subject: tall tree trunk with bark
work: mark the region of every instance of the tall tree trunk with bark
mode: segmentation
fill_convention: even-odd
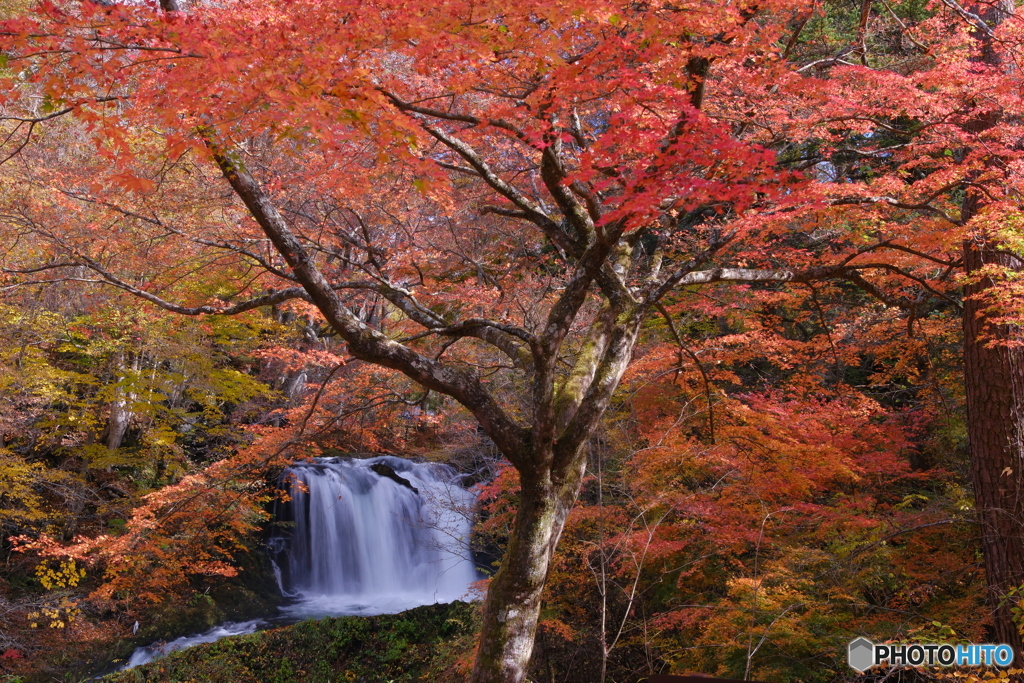
[[[968,435],[970,447],[971,469],[988,587],[994,613],[994,637],[999,642],[1011,645],[1020,658],[1021,637],[1010,610],[1012,602],[1007,600],[1008,590],[1024,585],[1024,349],[1005,346],[1003,342],[1020,337],[1018,331],[1004,326],[986,327],[985,302],[976,298],[993,284],[987,278],[966,287],[964,319],[965,346],[964,351]],[[1020,270],[1024,264],[1015,256],[999,252],[991,246],[972,244],[965,248],[965,263],[968,274],[975,273],[986,265],[993,264]]]
[[[537,382],[535,393],[550,399],[538,401],[534,411],[534,442],[539,444],[529,459],[509,458],[524,464],[519,467],[521,486],[520,500],[511,534],[500,568],[489,586],[485,602],[479,646],[471,679],[472,683],[520,683],[526,680],[549,566],[568,516],[580,491],[586,469],[589,440],[603,416],[632,356],[645,306],[609,303],[595,318],[570,375],[556,393],[552,383]],[[551,380],[554,376],[541,371],[538,377]]]
[[[996,641],[1013,646],[1018,667],[1022,660],[1022,638],[1012,615],[1008,591],[1024,584],[1024,418],[1024,350],[1006,343],[1021,341],[1019,331],[1008,326],[991,324],[987,309],[991,304],[984,295],[994,285],[990,278],[982,277],[965,288],[964,323],[964,363],[968,434],[972,480],[979,523],[989,596],[993,612],[993,635]],[[1024,262],[1018,256],[1001,250],[988,234],[982,232],[964,243],[964,268],[969,276],[978,274],[987,265],[1013,271],[1023,270]],[[1006,68],[992,31],[1013,14],[1014,4],[1005,1],[979,4],[972,8],[990,30],[975,29],[981,45],[981,53],[976,62],[989,67]],[[968,187],[961,209],[961,220],[965,225],[979,214],[988,198],[983,192]],[[966,121],[963,129],[976,134],[993,128],[1003,116],[1001,111],[986,111]]]
[[[550,482],[526,481],[524,476],[516,518],[501,567],[490,583],[484,608],[483,624],[472,679],[477,682],[521,681],[525,679],[532,652],[541,605],[541,599],[550,563],[569,512],[576,500],[580,476],[558,488]]]
[[[131,407],[136,398],[136,394],[117,385],[114,390],[114,396],[109,405],[109,415],[105,438],[107,448],[111,451],[117,450],[122,444],[133,417]],[[137,373],[140,366],[139,356],[134,354],[130,367],[126,366],[123,358],[119,358],[115,379],[117,383],[125,381],[127,369]]]

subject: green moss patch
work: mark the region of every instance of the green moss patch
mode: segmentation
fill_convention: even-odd
[[[103,678],[110,683],[270,683],[374,683],[422,681],[457,681],[465,677],[459,668],[471,653],[478,624],[478,611],[475,605],[456,603],[421,607],[400,614],[369,617],[344,617],[302,622],[294,625],[243,636],[231,637],[177,652],[149,664]]]

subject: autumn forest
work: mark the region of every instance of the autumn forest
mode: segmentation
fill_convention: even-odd
[[[1024,677],[1024,15],[1011,0],[442,0],[3,0],[0,18],[0,682],[77,681],[120,669],[136,648],[251,619],[258,631],[114,675],[116,681],[413,681],[633,683],[657,674],[698,674],[775,683],[966,680]],[[394,615],[386,607],[330,612],[324,622],[272,619],[325,564],[358,568],[367,553],[339,531],[321,532],[300,558],[298,535],[324,482],[335,482],[326,510],[350,505],[373,488],[411,511],[437,486],[463,502],[429,533],[454,539],[465,601]],[[850,668],[846,645],[859,635],[877,643],[1008,643],[1019,668]],[[432,551],[419,541],[390,553],[415,568]]]

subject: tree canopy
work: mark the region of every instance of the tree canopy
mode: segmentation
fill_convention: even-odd
[[[147,497],[123,536],[35,541],[46,553],[109,558],[107,595],[113,596],[138,547],[160,548],[197,571],[229,573],[232,543],[259,521],[258,473],[301,455],[312,429],[321,447],[354,438],[337,423],[356,411],[375,422],[413,405],[462,439],[491,445],[511,467],[486,494],[503,559],[488,588],[472,681],[525,681],[548,579],[565,580],[567,556],[594,567],[604,625],[612,576],[626,577],[623,626],[635,615],[642,576],[656,563],[677,582],[681,609],[663,609],[658,624],[701,642],[747,628],[745,675],[772,629],[827,606],[830,594],[805,575],[867,529],[848,557],[876,550],[905,528],[956,524],[953,488],[971,471],[995,637],[1021,648],[1009,597],[1024,581],[1020,487],[1024,376],[1019,359],[1020,21],[1010,5],[865,1],[859,9],[792,1],[636,3],[314,1],[163,3],[46,2],[11,13],[2,26],[3,181],[0,190],[5,284],[12,293],[84,291],[112,318],[104,350],[56,331],[67,311],[13,303],[11,321],[37,316],[7,343],[22,425],[43,428],[30,403],[60,402],[64,433],[92,434],[76,453],[85,471],[123,466],[117,454],[127,430],[149,420],[151,444],[180,443],[186,412],[242,405],[266,392],[254,379],[259,363],[288,364],[297,351],[262,342],[261,361],[227,367],[183,343],[153,351],[145,339],[171,340],[191,328],[158,312],[188,316],[211,348],[228,315],[267,338],[258,321],[302,323],[298,368],[315,368],[317,391],[292,391],[292,407],[232,446],[234,454]],[[13,530],[29,528],[37,489],[24,482],[9,493]],[[34,462],[31,447],[10,458],[12,479],[55,483],[60,477]],[[942,452],[965,405],[971,467]],[[686,611],[712,573],[724,612]],[[74,354],[102,354],[107,380],[74,373]],[[604,507],[604,474],[594,489],[586,474],[611,465],[615,504]],[[602,673],[625,627],[600,630]],[[195,557],[197,536],[185,528],[206,528],[217,552]],[[733,557],[741,571],[708,567],[701,556]],[[754,644],[761,600],[774,616]],[[602,537],[595,555],[577,531],[588,529]],[[945,486],[937,504],[916,486]],[[754,615],[728,612],[730,604],[753,602]],[[952,543],[944,563],[966,551]],[[883,491],[900,481],[901,500]],[[570,549],[555,556],[564,530]],[[569,617],[549,621],[570,633]],[[696,635],[698,618],[716,625]]]

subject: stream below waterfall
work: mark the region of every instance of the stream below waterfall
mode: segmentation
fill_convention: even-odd
[[[203,633],[136,649],[124,669],[144,664],[170,652],[231,635],[250,633],[270,625],[333,616],[392,614],[423,605],[470,598],[470,584],[479,577],[468,546],[475,495],[461,486],[459,473],[449,466],[437,463],[418,463],[389,455],[365,459],[321,458],[289,467],[283,472],[280,485],[290,491],[290,500],[276,504],[274,530],[268,542],[279,588],[287,601],[278,614],[246,622],[228,622]]]

